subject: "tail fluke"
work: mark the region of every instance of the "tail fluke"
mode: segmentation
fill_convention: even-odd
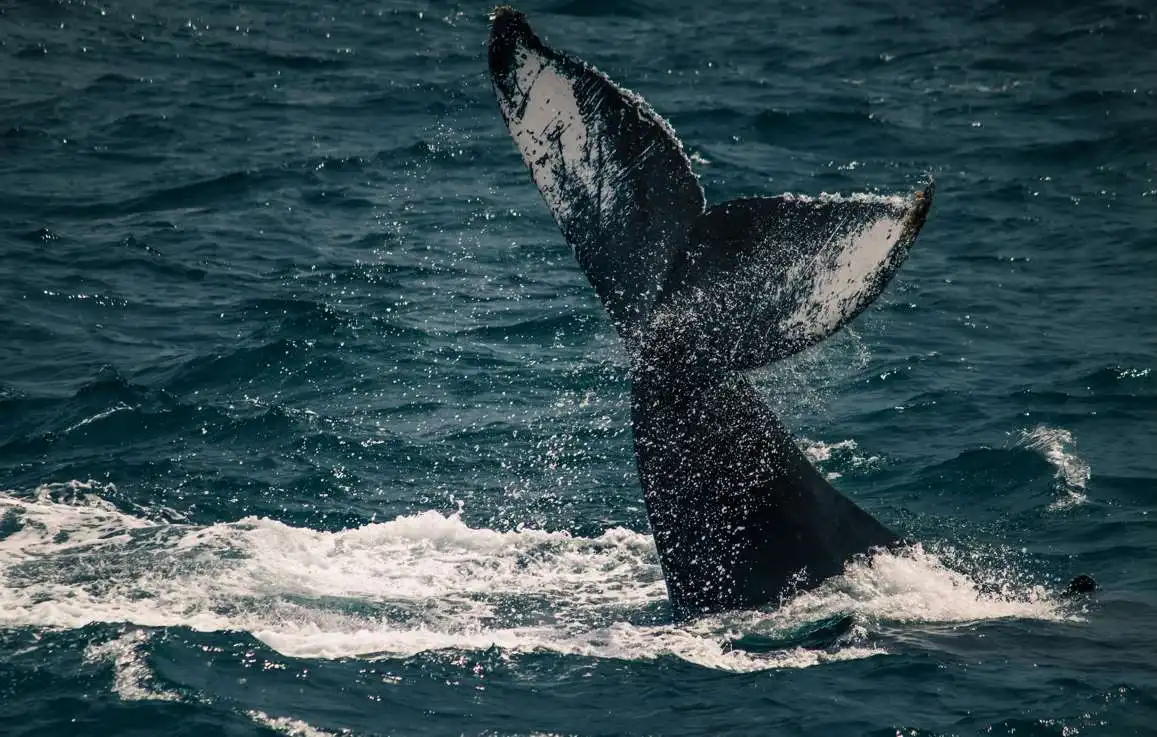
[[[816,344],[855,317],[877,297],[903,261],[926,217],[932,198],[932,185],[908,198],[781,197],[738,200],[711,208],[694,223],[690,248],[668,276],[632,368],[632,418],[638,468],[674,610],[680,617],[768,603],[840,573],[848,560],[873,548],[896,545],[899,537],[831,486],[809,461],[742,373]]]
[[[932,204],[932,183],[907,198],[864,195],[849,198],[826,196],[815,198],[786,195],[781,197],[741,199],[712,207],[694,222],[689,249],[667,278],[662,297],[652,317],[649,334],[669,357],[690,365],[736,370],[751,369],[793,354],[818,343],[855,317],[877,297],[904,260]]]
[[[813,466],[741,372],[811,347],[856,316],[883,290],[911,247],[931,204],[932,186],[907,198],[787,196],[737,200],[705,210],[702,189],[674,132],[640,97],[620,88],[589,65],[544,46],[518,11],[503,6],[495,10],[489,48],[491,76],[507,126],[558,224],[624,340],[632,359],[632,419],[640,478],[674,610],[678,616],[763,604],[840,572],[850,557],[897,542],[898,537],[833,488]]]
[[[673,130],[641,97],[620,88],[590,65],[545,46],[533,33],[522,14],[508,7],[495,9],[489,44],[489,62],[492,80],[506,124],[550,210],[620,333],[630,340],[634,329],[647,319],[674,258],[685,251],[692,225],[705,208],[703,191]]]

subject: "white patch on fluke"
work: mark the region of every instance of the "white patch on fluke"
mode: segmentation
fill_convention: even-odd
[[[804,298],[799,300],[795,310],[781,322],[781,333],[786,336],[820,336],[829,334],[834,328],[846,320],[861,306],[865,291],[880,276],[903,233],[907,211],[902,209],[863,222],[845,234],[835,235],[813,256],[802,260],[790,267],[784,277],[784,288],[790,294],[796,292],[801,284],[809,285]],[[860,195],[861,201],[871,201],[869,195]],[[895,198],[877,198],[892,204]]]
[[[201,526],[154,521],[116,510],[97,495],[99,483],[45,486],[32,496],[0,493],[0,516],[7,532],[0,540],[0,627],[78,628],[94,622],[121,622],[150,627],[185,627],[201,631],[246,631],[286,656],[319,658],[404,657],[427,650],[501,648],[510,653],[541,652],[642,661],[672,655],[711,668],[738,671],[796,667],[883,653],[863,637],[820,652],[796,647],[758,655],[724,647],[739,628],[788,632],[836,612],[860,614],[877,621],[956,621],[1010,617],[1057,619],[1068,616],[1042,592],[1014,590],[983,596],[971,579],[944,567],[935,557],[918,551],[879,555],[871,565],[859,564],[773,612],[732,613],[685,624],[634,624],[629,620],[648,619],[665,607],[666,592],[651,536],[617,527],[591,539],[534,530],[499,531],[467,527],[458,516],[428,512],[338,532],[319,532],[258,518]],[[140,651],[145,635],[134,633],[92,650],[92,658],[111,657],[117,665],[118,690],[130,698],[168,698],[149,688]]]
[[[574,82],[562,74],[548,59],[533,51],[521,48],[516,55],[517,63],[515,74],[518,93],[511,98],[499,97],[511,134],[531,171],[534,180],[561,226],[569,215],[575,199],[566,187],[581,186],[587,196],[599,204],[604,196],[596,182],[604,163],[590,144],[597,135],[598,121],[589,120],[575,94]],[[609,172],[602,172],[604,180]]]
[[[606,125],[600,118],[599,102],[602,91],[588,83],[591,78],[599,79],[637,109],[639,115],[651,119],[667,133],[674,146],[681,151],[681,145],[669,125],[638,96],[616,85],[591,66],[574,61],[587,77],[571,76],[554,61],[538,52],[520,45],[514,56],[515,90],[509,97],[499,92],[498,99],[512,137],[559,226],[566,232],[568,221],[577,214],[576,209],[586,206],[585,214],[593,218],[584,225],[594,228],[612,218],[625,204],[619,200],[633,195],[620,192],[620,186],[630,178],[632,168],[641,162],[623,163],[615,157],[614,144],[602,135]],[[581,100],[576,91],[577,83],[586,83],[593,96]]]

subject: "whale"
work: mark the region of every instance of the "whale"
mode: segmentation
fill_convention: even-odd
[[[929,213],[935,189],[931,179],[903,195],[784,195],[747,197],[709,206],[692,162],[671,126],[640,96],[620,86],[585,61],[542,43],[520,11],[505,5],[492,11],[487,51],[491,81],[505,125],[557,225],[607,313],[627,352],[631,390],[631,421],[639,481],[674,617],[681,620],[729,610],[773,606],[842,572],[850,561],[902,544],[900,537],[839,491],[811,463],[751,381],[750,372],[814,346],[850,322],[879,296],[906,258]]]

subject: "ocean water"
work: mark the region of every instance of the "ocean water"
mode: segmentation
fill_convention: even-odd
[[[673,623],[635,475],[624,352],[506,134],[486,75],[487,6],[414,2],[17,1],[0,4],[0,724],[0,735],[716,735],[1148,735],[1157,730],[1157,24],[1149,4],[1098,0],[1067,9],[1031,0],[955,2],[532,2],[522,8],[545,41],[583,56],[666,114],[693,154],[710,201],[781,192],[905,192],[933,173],[938,199],[907,265],[874,307],[825,344],[758,374],[758,384],[821,469],[862,506],[919,544],[872,561],[774,608]],[[1060,593],[1074,574],[1094,575],[1101,591],[1077,600]]]

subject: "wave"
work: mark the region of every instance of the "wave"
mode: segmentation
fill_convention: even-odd
[[[287,48],[280,50],[270,47],[262,48],[229,40],[206,43],[203,49],[212,52],[210,55],[251,74],[257,69],[276,71],[285,69],[305,72],[323,70],[332,70],[337,71],[349,68],[353,63],[350,55],[335,51],[316,53],[297,51]]]
[[[14,392],[0,394],[0,407],[11,420],[0,426],[0,461],[17,461],[41,455],[55,463],[41,470],[54,474],[80,472],[94,462],[134,479],[141,473],[171,475],[179,471],[187,483],[197,467],[221,481],[226,478],[211,465],[231,456],[228,449],[245,448],[268,459],[297,483],[309,485],[312,473],[332,465],[369,437],[393,453],[415,452],[415,446],[399,435],[379,427],[360,432],[356,420],[337,419],[273,398],[230,393],[215,399],[201,394],[221,384],[244,384],[247,377],[265,376],[281,361],[293,361],[298,348],[306,354],[295,374],[301,382],[318,381],[332,369],[340,374],[344,363],[330,355],[317,362],[293,342],[277,342],[216,357],[199,357],[181,364],[163,377],[143,381],[126,377],[109,367],[67,397],[32,397]],[[415,405],[403,404],[398,410],[414,416],[439,405]],[[206,464],[193,460],[203,454]]]
[[[0,628],[79,628],[94,623],[125,623],[148,628],[185,627],[200,631],[243,630],[286,656],[319,658],[406,657],[426,651],[502,649],[511,652],[547,652],[601,658],[644,660],[673,656],[711,668],[740,671],[795,667],[882,654],[872,635],[883,623],[961,622],[1009,618],[1057,620],[1072,616],[1042,588],[1009,583],[993,588],[951,568],[941,557],[917,547],[850,564],[843,574],[771,611],[740,612],[671,625],[663,581],[651,536],[617,526],[590,537],[524,528],[503,531],[468,527],[458,514],[420,513],[334,532],[316,531],[258,517],[207,525],[177,523],[155,511],[124,512],[106,500],[116,488],[95,482],[72,482],[0,494]],[[857,622],[856,630],[820,647],[793,646],[768,652],[750,652],[729,645],[736,631],[783,637],[821,621],[849,616]]]
[[[1071,432],[1065,429],[1038,425],[1032,429],[1021,431],[1017,445],[1039,453],[1055,468],[1055,488],[1059,495],[1050,505],[1050,509],[1059,510],[1087,503],[1086,487],[1091,476],[1090,465],[1075,453],[1075,442]]]
[[[456,331],[456,335],[487,341],[515,341],[532,343],[564,337],[569,341],[577,341],[583,338],[591,338],[604,329],[604,325],[590,312],[571,311],[539,315],[525,319],[521,314],[502,322],[498,322],[468,327]]]
[[[304,721],[288,717],[275,717],[258,710],[251,710],[246,713],[254,722],[274,732],[294,737],[335,737],[339,734],[347,734],[346,729],[339,732],[328,731],[315,727]]]
[[[114,675],[113,690],[123,701],[144,701],[148,700],[179,701],[181,697],[175,693],[155,688],[152,684],[152,675],[143,652],[143,647],[149,638],[149,633],[141,630],[133,630],[121,636],[108,641],[90,644],[85,650],[84,659],[86,663],[108,662],[112,666]]]
[[[636,0],[616,0],[612,2],[605,0],[565,0],[550,7],[549,12],[560,15],[566,15],[580,17],[614,17],[643,18],[653,15],[654,11],[647,5]]]
[[[1135,397],[1137,391],[1152,388],[1157,389],[1157,376],[1149,367],[1142,367],[1115,365],[1110,367],[1104,367],[1083,376],[1080,383],[1092,390],[1096,390],[1101,395],[1124,389],[1131,390],[1126,396]]]
[[[133,629],[109,640],[92,642],[84,649],[83,658],[85,663],[91,665],[106,664],[113,673],[112,691],[124,702],[181,702],[189,700],[181,693],[158,686],[156,677],[149,665],[147,649],[153,634],[145,630]],[[263,711],[254,709],[241,712],[255,723],[276,733],[299,737],[329,737],[340,733],[317,728],[301,720],[288,717],[272,716]]]

